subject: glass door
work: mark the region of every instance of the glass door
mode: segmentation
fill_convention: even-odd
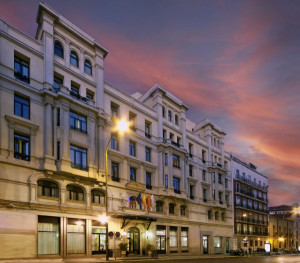
[[[105,227],[97,227],[93,226],[92,229],[92,254],[105,254],[106,252],[106,244],[105,239],[106,241],[106,234],[105,236],[106,231]]]
[[[156,236],[157,252],[159,254],[166,254],[166,230],[165,226],[157,226]]]
[[[203,254],[208,254],[208,236],[203,236]]]
[[[129,228],[128,232],[129,246],[129,254],[140,254],[140,233],[138,229],[134,227],[130,228]]]

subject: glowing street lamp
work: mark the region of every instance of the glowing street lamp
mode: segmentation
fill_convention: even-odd
[[[112,135],[111,135],[106,146],[105,155],[105,178],[106,186],[105,190],[106,202],[105,201],[106,207],[106,216],[104,216],[103,215],[102,220],[104,220],[106,228],[106,261],[109,261],[109,254],[108,247],[109,249],[108,230],[108,223],[107,219],[108,209],[108,163],[108,157],[107,159],[108,152],[108,148],[111,141]],[[119,120],[115,129],[116,133],[117,132],[123,133],[127,131],[129,127],[129,123],[125,120]]]

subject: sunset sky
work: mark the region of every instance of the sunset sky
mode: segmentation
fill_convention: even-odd
[[[300,1],[284,0],[235,1],[149,0],[96,0],[98,1],[44,0],[47,4],[95,38],[110,51],[105,61],[105,80],[122,90],[130,94],[137,91],[144,93],[156,82],[182,99],[190,108],[187,115],[194,123],[208,117],[227,132],[225,150],[234,153],[246,161],[254,163],[260,171],[269,177],[269,195],[270,205],[292,204],[300,201]],[[38,7],[38,0],[17,0],[6,1],[0,0],[0,18],[34,38],[37,25],[35,21]]]

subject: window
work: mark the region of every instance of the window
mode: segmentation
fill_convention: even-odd
[[[129,112],[129,128],[133,131],[137,130],[136,129],[136,114],[135,114],[131,112]]]
[[[179,160],[179,156],[175,155],[173,155],[173,167],[180,168]]]
[[[185,216],[186,214],[186,206],[182,205],[180,207],[180,214],[181,216]]]
[[[222,198],[223,192],[220,192],[219,190],[218,195],[220,204],[223,204],[223,202]]]
[[[156,212],[161,212],[162,214],[163,210],[163,202],[161,201],[156,201]]]
[[[149,162],[151,162],[151,148],[147,147],[145,147],[145,160]]]
[[[169,214],[174,214],[175,212],[175,205],[173,204],[169,204]]]
[[[71,84],[71,86],[70,95],[75,98],[79,99],[80,97],[79,91],[79,87],[73,84]]]
[[[162,115],[164,119],[165,117],[165,107],[163,105],[162,110]]]
[[[56,93],[60,90],[60,88],[63,84],[63,80],[60,78],[56,76],[54,76],[53,87],[53,92]]]
[[[68,196],[69,200],[84,201],[84,193],[82,189],[83,188],[81,188],[77,186],[71,185],[67,185]]]
[[[150,139],[151,137],[151,123],[147,121],[145,121],[145,136]]]
[[[205,165],[206,161],[205,159],[206,153],[206,151],[202,150],[202,161]]]
[[[112,175],[112,180],[118,182],[119,182],[119,164],[114,162],[111,163],[111,167],[112,173],[111,171]]]
[[[167,139],[166,138],[166,131],[167,130],[163,129],[163,139]],[[165,140],[163,141],[167,142]]]
[[[219,212],[215,212],[215,220],[219,220]]]
[[[210,210],[208,210],[208,219],[211,220],[212,218],[212,211]]]
[[[29,137],[14,133],[14,156],[16,159],[27,160],[25,161],[30,161],[30,139]]]
[[[118,150],[118,139],[117,134],[112,134],[111,137],[111,149],[116,150]]]
[[[177,241],[177,227],[170,226],[170,247],[176,247],[178,246]]]
[[[136,181],[136,169],[131,167],[130,167],[130,180],[132,181]]]
[[[86,133],[87,131],[87,118],[79,114],[72,111],[70,111],[70,128],[78,131]]]
[[[94,189],[91,191],[92,195],[92,202],[98,204],[105,204],[105,193],[104,195],[103,191],[95,189]]]
[[[78,57],[77,53],[75,51],[71,51],[70,56],[70,64],[71,64],[76,67],[77,67],[79,66]]]
[[[218,174],[218,183],[221,184],[222,184],[222,175],[220,174]]]
[[[168,188],[168,175],[165,175],[165,188]]]
[[[178,125],[178,115],[175,115],[175,125]]]
[[[62,46],[60,42],[59,41],[55,41],[54,48],[54,54],[62,58],[64,57],[64,51]]]
[[[192,177],[193,177],[193,166],[191,165],[189,165],[189,176]]]
[[[191,157],[192,159],[193,155],[193,153],[192,155],[193,151],[193,145],[191,144],[189,144],[189,157]]]
[[[175,193],[179,193],[180,195],[180,179],[176,177],[173,177],[173,183],[174,191]]]
[[[213,172],[212,175],[212,180],[214,184],[215,182],[215,172]]]
[[[38,183],[38,196],[58,197],[59,197],[59,191],[58,187],[56,183],[45,180],[39,180]]]
[[[182,227],[181,230],[181,247],[188,247],[188,228],[184,227]]]
[[[85,220],[81,219],[70,219],[69,217],[67,224],[67,253],[70,254],[84,254],[86,250],[85,249],[86,237],[85,228],[86,228],[85,224]]]
[[[241,198],[238,196],[236,196],[236,205],[240,205],[241,203]]]
[[[216,199],[215,192],[216,194],[215,190],[212,190],[213,200],[217,200]]]
[[[57,160],[60,160],[61,158],[61,154],[60,145],[60,141],[58,141],[57,144]]]
[[[221,237],[214,237],[214,247],[217,248],[221,248]]]
[[[84,72],[90,75],[92,75],[92,66],[89,60],[85,60],[84,65]]]
[[[60,248],[59,250],[60,244],[60,218],[54,217],[42,216],[38,216],[38,254],[41,255],[48,255],[59,254]]]
[[[225,187],[227,190],[228,186],[228,179],[225,178]]]
[[[207,190],[205,189],[204,188],[202,194],[203,192],[203,201],[206,202],[207,202]]]
[[[194,200],[194,186],[192,185],[190,185],[189,189],[190,187],[189,191],[190,189],[190,199]]]
[[[236,230],[237,234],[241,234],[241,225],[239,222],[236,226]]]
[[[27,83],[29,83],[29,63],[15,55],[14,60],[14,74],[15,78]]]
[[[87,150],[82,148],[72,145],[70,146],[71,164],[72,168],[74,168],[82,170],[88,170],[87,163]]]
[[[57,120],[56,125],[59,126],[60,126],[60,108],[57,108],[56,115],[57,113],[57,117],[56,122]]]
[[[90,91],[87,91],[86,94],[86,99],[89,100],[93,100],[94,97],[94,93]]]
[[[148,189],[152,189],[151,180],[151,174],[152,173],[146,172],[146,188]]]
[[[29,99],[23,97],[16,94],[14,96],[14,114],[24,118],[30,119],[30,103]]]
[[[221,220],[224,221],[225,221],[225,213],[223,211],[221,214]]]
[[[168,164],[168,155],[169,154],[165,153],[165,166],[169,165]]]
[[[172,119],[172,114],[170,110],[168,112],[168,121],[170,121],[171,123]]]
[[[129,141],[129,154],[132,156],[136,156],[136,147],[135,142],[131,141]]]
[[[206,171],[204,170],[202,170],[202,181],[206,181]]]
[[[114,122],[115,121],[118,119],[119,113],[119,106],[113,103],[111,103],[111,118]]]

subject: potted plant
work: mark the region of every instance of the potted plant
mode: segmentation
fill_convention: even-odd
[[[148,243],[146,247],[146,249],[148,252],[148,256],[152,256],[152,252],[153,246],[152,244]]]
[[[123,242],[122,241],[119,245],[119,249],[120,247],[122,257],[124,257],[126,254],[127,247],[127,243]]]

